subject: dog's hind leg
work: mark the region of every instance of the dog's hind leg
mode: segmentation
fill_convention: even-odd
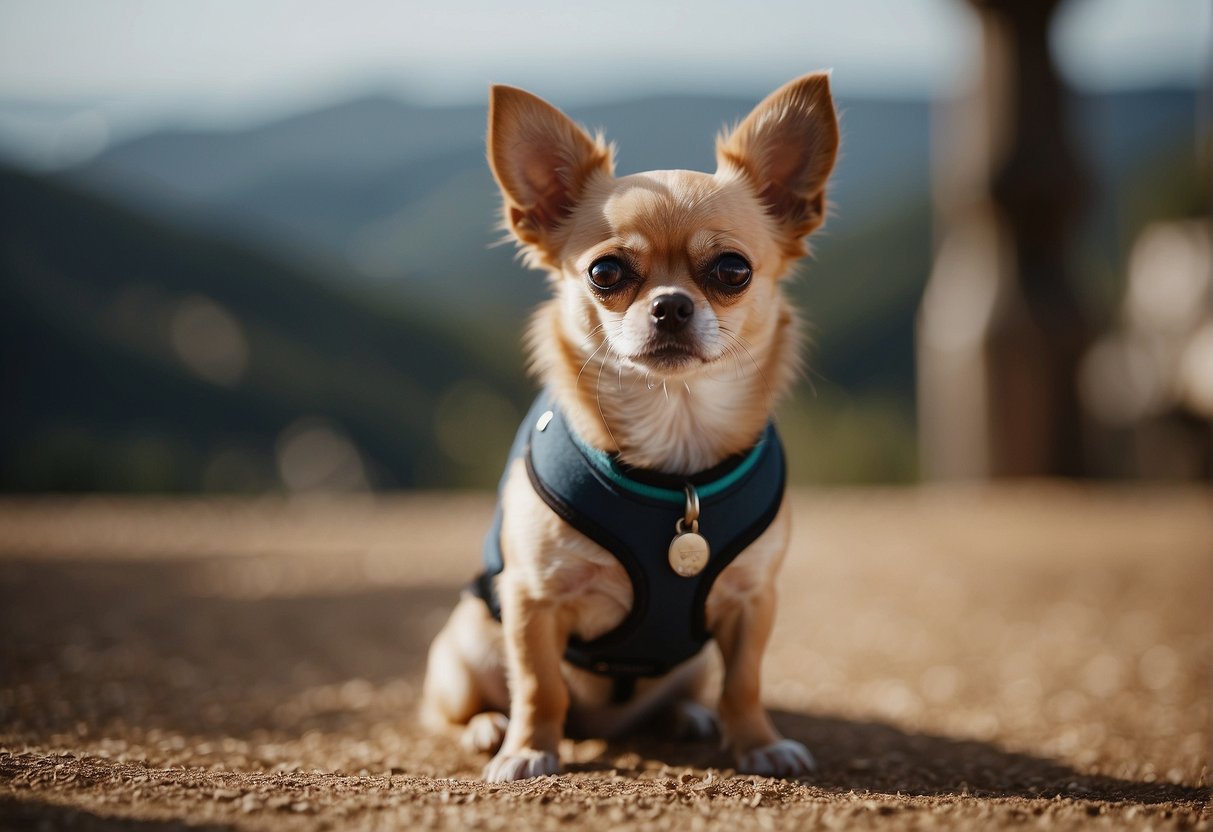
[[[441,730],[464,725],[463,746],[474,751],[495,751],[500,744],[508,721],[502,712],[508,708],[508,695],[501,646],[501,627],[489,614],[483,602],[471,596],[463,596],[429,650],[421,707],[421,719],[432,730]]]
[[[473,752],[495,754],[499,749],[504,739],[509,723],[509,718],[501,711],[481,711],[473,716],[466,726],[461,737],[461,744],[467,750]]]

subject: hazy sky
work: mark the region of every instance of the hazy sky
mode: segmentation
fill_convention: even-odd
[[[833,65],[862,86],[917,92],[940,82],[959,69],[974,31],[961,0],[870,0],[827,3],[775,0],[746,3],[617,0],[611,3],[478,0],[421,3],[386,0],[116,0],[93,2],[74,0],[4,0],[0,6],[0,94],[48,96],[171,94],[235,97],[298,95],[310,89],[356,86],[368,81],[397,84],[413,95],[434,99],[477,99],[491,78],[544,87],[553,95],[601,96],[633,87],[737,88]]]
[[[946,83],[962,70],[977,31],[964,0],[759,0],[755,2],[616,0],[610,3],[477,0],[426,3],[377,0],[0,0],[0,96],[67,96],[145,94],[195,94],[237,97],[298,93],[309,88],[355,85],[368,79],[398,81],[415,94],[434,98],[479,96],[490,77],[548,87],[558,94],[603,95],[620,86],[749,87],[822,66],[835,66],[841,81],[862,89],[922,92]],[[1210,3],[1206,0],[1070,0],[1059,17],[1056,46],[1068,72],[1083,84],[1116,85],[1146,77],[1192,77],[1201,61],[1209,69]]]
[[[832,67],[838,92],[938,96],[969,79],[978,30],[965,0],[760,0],[756,2],[619,0],[608,3],[471,0],[421,3],[402,0],[0,0],[0,140],[33,129],[55,109],[14,106],[17,102],[86,103],[92,118],[112,132],[126,132],[143,123],[183,120],[216,123],[250,121],[373,88],[430,101],[481,101],[491,80],[526,86],[563,104],[658,91],[730,92],[757,95],[811,68]],[[1068,0],[1055,25],[1055,51],[1069,80],[1081,87],[1105,88],[1201,78],[1210,69],[1210,0]]]

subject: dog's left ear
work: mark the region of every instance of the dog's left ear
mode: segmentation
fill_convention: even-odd
[[[742,172],[756,189],[771,215],[776,218],[791,237],[791,248],[800,248],[804,237],[820,226],[824,219],[824,192],[826,181],[833,167],[839,143],[839,130],[826,72],[817,72],[792,81],[768,96],[728,135],[722,135],[717,142],[717,160],[719,169],[730,167]]]
[[[539,256],[539,262],[552,259],[558,246],[554,239],[591,178],[598,174],[611,175],[613,167],[612,149],[599,138],[593,137],[552,105],[524,90],[501,85],[491,87],[488,135],[488,154],[490,166],[504,197],[505,222],[517,239]]]

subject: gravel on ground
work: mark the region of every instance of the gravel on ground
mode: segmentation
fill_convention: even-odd
[[[6,498],[0,507],[0,828],[99,829],[714,829],[887,828],[1210,829],[1210,671],[1213,616],[1213,494],[1206,490],[1100,487],[1031,482],[1007,486],[797,491],[793,497],[796,531],[780,585],[780,610],[764,670],[764,697],[784,732],[811,747],[821,770],[796,782],[737,775],[713,743],[681,744],[648,735],[623,742],[565,741],[566,774],[504,786],[477,781],[485,759],[418,728],[414,716],[426,647],[477,565],[480,538],[493,506],[489,494],[435,494],[297,499]]]

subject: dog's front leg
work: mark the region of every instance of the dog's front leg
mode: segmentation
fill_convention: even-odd
[[[487,781],[510,781],[558,773],[560,769],[558,749],[569,704],[569,694],[560,669],[560,660],[568,637],[559,608],[551,602],[532,597],[525,588],[510,580],[507,569],[499,581],[502,604],[502,619],[510,694],[510,720],[500,751],[486,766],[484,776]]]
[[[739,768],[742,772],[767,776],[796,777],[810,772],[815,766],[812,756],[801,743],[781,737],[761,704],[761,662],[774,621],[775,588],[768,584],[724,613],[714,629],[714,636],[720,647],[725,667],[719,710],[726,737],[736,755]]]

